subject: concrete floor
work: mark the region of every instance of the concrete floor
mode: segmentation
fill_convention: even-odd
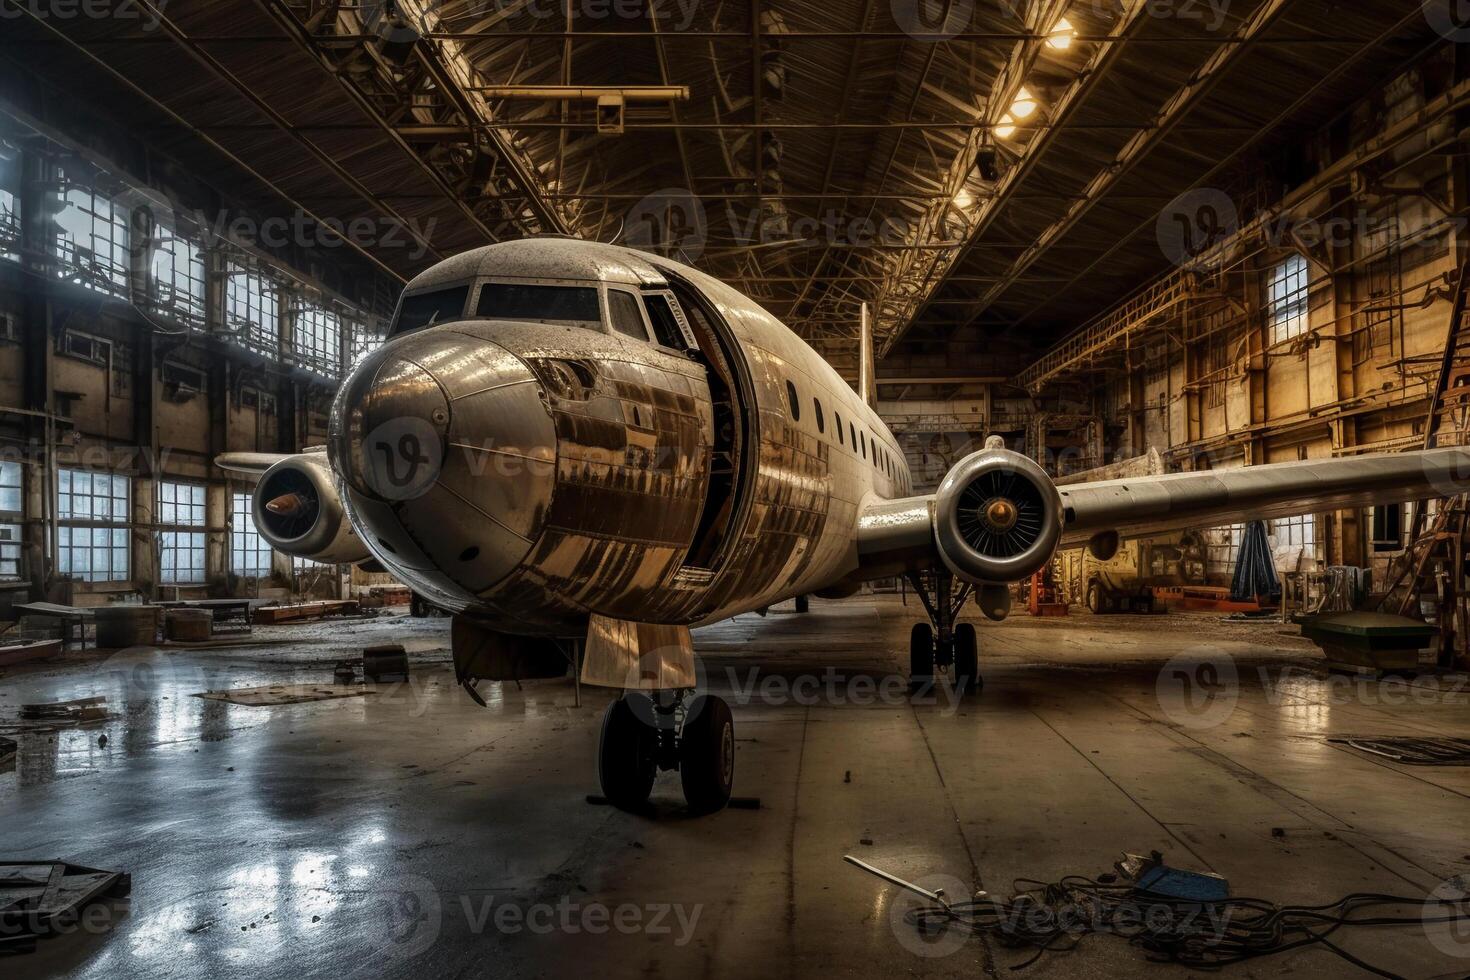
[[[597,788],[593,760],[604,694],[590,690],[579,710],[565,681],[488,687],[489,711],[456,689],[446,653],[447,621],[387,620],[256,632],[291,643],[224,650],[71,655],[64,663],[0,671],[0,732],[13,728],[20,703],[105,694],[117,716],[95,727],[24,734],[18,762],[0,777],[3,860],[56,858],[132,872],[135,890],[106,927],[51,941],[0,966],[6,977],[555,976],[593,972],[656,977],[853,975],[1004,976],[1030,953],[978,942],[925,944],[900,919],[909,899],[841,862],[847,853],[960,896],[979,886],[1008,895],[1012,879],[1103,873],[1123,851],[1162,850],[1175,864],[1225,874],[1238,895],[1317,904],[1356,890],[1421,896],[1470,867],[1470,769],[1398,767],[1326,743],[1328,734],[1470,734],[1470,688],[1463,677],[1363,684],[1328,679],[1314,648],[1277,623],[1232,623],[1204,614],[1011,621],[982,627],[983,696],[913,705],[901,688],[912,609],[884,596],[738,618],[696,635],[708,683],[736,701],[738,794],[760,796],[762,807],[694,819],[681,813],[677,775],[660,777],[656,815],[634,816],[583,802]],[[205,689],[283,682],[329,683],[334,661],[366,644],[393,639],[415,651],[412,681],[363,697],[276,707],[246,707],[192,697]],[[1470,974],[1470,935],[1420,926],[1337,934],[1345,948],[1405,977]],[[1074,953],[1046,957],[1025,976],[1189,976],[1113,938],[1091,937]],[[1305,950],[1229,969],[1229,976],[1354,976],[1354,969],[1323,950]]]

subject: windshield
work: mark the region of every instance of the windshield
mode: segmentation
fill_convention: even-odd
[[[449,321],[463,318],[469,295],[469,285],[461,286],[404,296],[397,319],[391,331],[394,335]]]
[[[517,320],[550,323],[572,323],[592,326],[600,329],[602,320],[598,291],[595,287],[554,286],[500,283],[487,283],[482,287],[477,306],[476,315],[492,319]]]

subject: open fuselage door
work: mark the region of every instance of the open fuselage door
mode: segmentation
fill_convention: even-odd
[[[751,499],[759,449],[754,391],[748,368],[737,339],[712,304],[690,283],[664,270],[697,348],[692,353],[705,366],[713,408],[713,438],[710,463],[710,482],[698,528],[678,576],[693,585],[702,579],[707,583],[721,566]]]

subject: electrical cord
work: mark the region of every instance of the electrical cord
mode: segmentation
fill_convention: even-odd
[[[1366,972],[1392,980],[1403,979],[1364,961],[1328,938],[1342,928],[1356,926],[1425,925],[1470,920],[1470,897],[1439,901],[1440,907],[1454,911],[1441,915],[1358,915],[1369,910],[1408,906],[1423,910],[1425,899],[1355,892],[1325,906],[1283,906],[1257,898],[1234,898],[1213,902],[1191,901],[1143,890],[1129,883],[1101,881],[1074,874],[1052,883],[1017,878],[1015,895],[1008,901],[985,899],[919,907],[908,912],[905,920],[927,935],[958,926],[976,936],[987,935],[1006,947],[1034,948],[1034,955],[1009,969],[1025,970],[1050,952],[1071,952],[1089,935],[1116,935],[1145,950],[1157,962],[1176,962],[1195,969],[1214,969],[1318,944]]]

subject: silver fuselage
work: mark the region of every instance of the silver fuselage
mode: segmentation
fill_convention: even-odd
[[[601,325],[462,317],[395,334],[355,368],[342,387],[333,412],[329,458],[351,524],[378,563],[436,604],[510,634],[578,635],[592,614],[644,623],[696,624],[767,606],[795,595],[850,589],[858,570],[857,519],[868,504],[909,494],[912,481],[899,444],[874,411],[811,347],[755,302],[717,280],[680,264],[623,248],[568,240],[538,240],[485,247],[442,263],[410,282],[404,299],[467,286],[470,311],[483,284],[575,285],[600,291]],[[609,326],[608,305],[614,292],[674,295],[696,351],[624,336]]]

